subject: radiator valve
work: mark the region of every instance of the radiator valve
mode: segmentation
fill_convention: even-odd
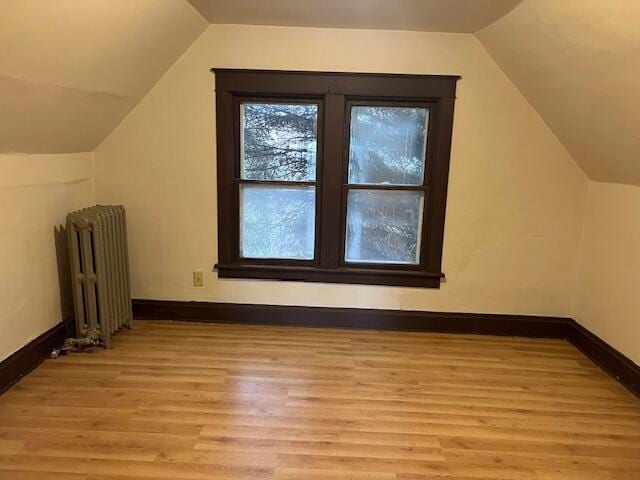
[[[83,350],[87,348],[100,345],[101,343],[98,333],[90,330],[85,337],[77,338],[69,338],[65,340],[63,346],[58,349],[53,349],[50,355],[52,359],[58,358],[61,354],[65,354],[69,352]]]

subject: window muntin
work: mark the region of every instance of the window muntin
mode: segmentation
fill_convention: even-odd
[[[318,127],[318,104],[281,101],[244,101],[239,104],[240,114],[240,174],[238,194],[239,198],[239,256],[248,259],[313,260],[315,256],[316,192]]]

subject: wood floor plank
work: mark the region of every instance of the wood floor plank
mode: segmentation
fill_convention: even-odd
[[[0,478],[10,480],[262,479],[283,480],[626,480],[640,478],[640,402],[569,344],[556,340],[464,335],[144,321],[114,337],[113,348],[49,359],[0,398]]]

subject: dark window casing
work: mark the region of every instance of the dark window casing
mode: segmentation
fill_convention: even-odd
[[[216,91],[217,180],[218,198],[218,262],[215,266],[220,278],[244,278],[439,288],[443,275],[441,267],[456,83],[460,76],[330,73],[228,69],[214,69]],[[245,181],[240,179],[240,106],[243,101],[315,102],[318,106],[315,255],[313,260],[255,259],[241,258],[239,240],[239,185]],[[349,263],[344,261],[347,193],[350,188],[363,188],[348,184],[350,109],[352,105],[427,106],[429,111],[425,173],[423,185],[397,189],[424,191],[423,214],[419,263],[414,265]]]

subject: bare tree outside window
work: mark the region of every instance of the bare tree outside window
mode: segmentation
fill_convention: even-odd
[[[294,181],[315,180],[316,174],[317,139],[317,126],[318,106],[313,104],[246,103],[242,105],[242,178],[254,180],[283,180]]]
[[[397,187],[422,185],[424,179],[429,110],[424,108],[385,106],[367,106],[355,105],[351,107],[349,157],[349,185],[371,185]],[[419,258],[424,196],[421,192],[395,189],[391,190],[379,189],[373,190],[361,189],[350,189],[347,201],[345,260],[349,262],[374,263],[419,264]]]
[[[258,184],[244,184],[240,191],[240,253],[245,258],[303,259],[313,259],[315,238],[315,189],[317,146],[317,126],[318,106],[313,104],[255,103],[243,103],[241,107],[242,128],[241,169],[242,179],[267,182]],[[309,182],[303,185],[286,182]]]
[[[349,183],[415,185],[422,185],[425,162],[428,109],[422,108],[367,106],[353,106],[351,110],[351,122],[349,176]]]
[[[419,248],[423,198],[422,192],[406,192],[391,190],[376,190],[354,189],[349,192],[345,258],[347,262],[415,264],[419,263]]]

